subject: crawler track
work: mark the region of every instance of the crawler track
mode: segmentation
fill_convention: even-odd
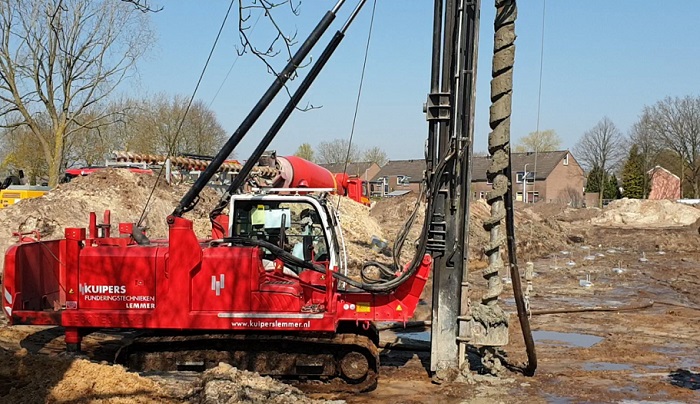
[[[223,362],[233,366],[293,382],[308,392],[322,391],[361,392],[375,389],[378,378],[379,355],[377,347],[369,337],[353,334],[338,334],[327,337],[320,336],[238,335],[211,335],[163,336],[140,337],[121,349],[117,355],[117,362],[135,370],[146,371],[202,370],[214,367]]]

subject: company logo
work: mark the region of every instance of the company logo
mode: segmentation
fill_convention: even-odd
[[[220,274],[219,278],[221,278],[217,281],[216,276],[212,276],[212,285],[211,289],[216,292],[216,296],[221,296],[221,290],[224,289],[224,283],[225,279],[224,274]]]
[[[126,294],[126,286],[122,285],[91,285],[86,283],[81,285],[80,283],[79,290],[81,294]]]

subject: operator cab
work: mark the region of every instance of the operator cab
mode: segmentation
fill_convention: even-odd
[[[344,247],[341,242],[340,229],[335,211],[325,198],[305,195],[236,195],[232,197],[229,213],[229,236],[233,238],[266,242],[276,247],[275,249],[262,247],[263,255],[263,265],[270,270],[274,269],[274,260],[278,258],[280,249],[307,263],[345,270],[345,261],[339,258],[345,255]],[[292,265],[287,262],[283,271],[289,275],[299,275],[304,268]]]

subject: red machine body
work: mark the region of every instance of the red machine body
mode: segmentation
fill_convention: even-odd
[[[242,331],[260,330],[279,331],[335,332],[343,321],[361,324],[377,321],[406,321],[413,315],[429,273],[433,260],[426,254],[418,271],[406,282],[391,293],[376,294],[338,290],[338,282],[331,273],[339,268],[327,267],[325,273],[304,270],[297,276],[284,272],[282,262],[275,261],[273,270],[264,266],[260,247],[229,246],[217,247],[195,235],[191,220],[170,216],[169,241],[153,241],[149,246],[137,245],[130,236],[132,224],[119,224],[119,236],[111,237],[97,226],[91,213],[89,235],[83,227],[65,229],[65,239],[39,242],[22,242],[11,247],[6,254],[3,299],[4,311],[12,324],[60,325],[66,328],[66,344],[79,344],[81,336],[93,329],[107,328]]]
[[[280,178],[275,186],[287,188],[330,188],[335,190],[340,195],[346,196],[369,207],[370,204],[367,181],[341,173],[334,174],[325,168],[302,158],[294,156],[289,156],[285,157],[276,157],[280,168]]]
[[[76,177],[89,175],[109,168],[118,168],[125,169],[137,174],[144,174],[153,175],[153,170],[146,168],[133,167],[125,166],[114,166],[106,167],[99,166],[101,167],[89,167],[77,168],[69,169],[65,170],[65,181],[67,182],[71,180]]]

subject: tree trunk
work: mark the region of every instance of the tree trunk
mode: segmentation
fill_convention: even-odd
[[[599,208],[603,208],[604,190],[605,192],[606,182],[606,174],[603,168],[601,171],[599,189]]]
[[[50,162],[49,163],[49,186],[54,187],[58,185],[62,166],[64,149],[64,136],[65,128],[60,127],[56,129],[54,136],[54,147]]]

